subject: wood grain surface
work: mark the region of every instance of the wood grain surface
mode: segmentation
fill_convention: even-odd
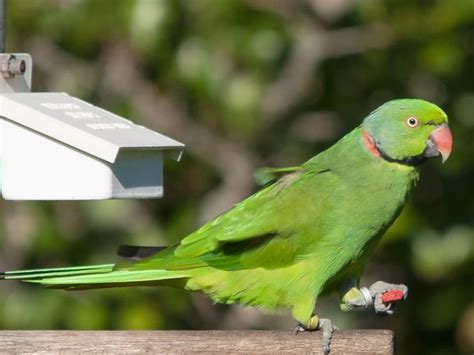
[[[284,352],[321,354],[321,335],[317,332],[295,334],[289,331],[0,331],[0,353],[45,353],[49,354],[60,353],[152,353],[156,354],[199,353],[280,353]],[[393,354],[394,334],[388,330],[351,330],[349,331],[338,331],[334,334],[331,346],[331,355],[342,354]]]

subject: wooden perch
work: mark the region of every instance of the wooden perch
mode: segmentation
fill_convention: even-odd
[[[199,352],[212,353],[277,353],[283,352],[302,353],[321,353],[321,335],[317,333],[300,333],[296,335],[290,331],[0,331],[0,348],[2,353],[84,353],[88,352],[101,353],[191,353]],[[386,330],[353,330],[349,331],[338,331],[334,334],[331,346],[331,355],[342,354],[393,354],[394,338],[392,331]]]

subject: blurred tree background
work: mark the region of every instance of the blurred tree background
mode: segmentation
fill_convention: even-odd
[[[43,202],[0,202],[3,217],[0,244],[0,269],[9,269],[113,262],[116,246],[123,244],[166,245],[177,241],[204,222],[256,190],[252,175],[255,167],[296,165],[322,151],[359,123],[371,110],[388,99],[407,97],[425,98],[442,106],[450,116],[455,145],[451,159],[444,166],[437,160],[422,167],[422,178],[401,217],[388,232],[365,274],[364,285],[380,279],[408,284],[411,294],[392,317],[376,317],[372,311],[344,314],[339,312],[335,297],[318,304],[320,314],[331,318],[342,328],[389,328],[395,330],[400,354],[438,354],[471,353],[474,349],[474,161],[474,0],[433,1],[429,0],[185,0],[17,0],[9,2],[7,51],[32,53],[34,61],[34,91],[65,91],[159,131],[188,145],[182,162],[167,161],[165,167],[165,196],[162,200],[133,201]],[[13,282],[0,284],[0,329],[182,329],[291,328],[295,325],[289,316],[267,315],[237,306],[214,305],[203,296],[167,288],[115,289],[70,293]]]

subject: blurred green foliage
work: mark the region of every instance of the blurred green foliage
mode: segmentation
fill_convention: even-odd
[[[449,114],[455,143],[453,155],[443,167],[438,161],[424,165],[420,184],[398,221],[388,232],[367,271],[364,284],[380,279],[408,284],[411,293],[393,317],[381,319],[369,313],[338,314],[334,300],[321,305],[320,313],[334,317],[340,327],[365,327],[388,328],[395,330],[400,354],[442,354],[465,353],[474,351],[474,162],[474,65],[474,2],[470,0],[435,1],[319,0],[182,0],[17,0],[9,2],[7,51],[26,52],[34,54],[34,91],[66,91],[187,143],[187,152],[182,162],[167,161],[165,168],[165,198],[155,201],[1,202],[3,231],[0,241],[0,266],[7,269],[112,262],[116,246],[123,243],[158,245],[174,243],[212,216],[255,190],[250,171],[261,165],[280,166],[299,164],[330,145],[360,122],[369,111],[388,99],[404,97],[426,98],[442,106]],[[68,293],[15,283],[0,284],[0,329],[170,329],[291,327],[289,317],[282,323],[235,307],[213,306],[202,298],[175,289],[115,289]]]

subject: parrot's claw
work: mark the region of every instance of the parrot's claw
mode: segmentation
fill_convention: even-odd
[[[394,307],[396,302],[402,299],[405,300],[408,294],[408,289],[406,285],[400,284],[392,284],[380,281],[378,281],[371,285],[369,289],[370,294],[373,299],[374,308],[376,313],[380,315],[392,315],[394,312]],[[393,300],[387,302],[384,299],[388,293],[394,293],[395,297],[400,292],[400,298],[396,298]]]
[[[298,324],[295,329],[294,332],[295,336],[296,335],[301,332],[308,331],[308,330],[304,328],[304,327],[299,324]]]
[[[330,351],[330,342],[334,331],[339,330],[332,322],[331,320],[327,319],[319,319],[318,328],[318,330],[322,330],[322,342],[323,352],[325,355],[329,353]]]
[[[333,324],[330,319],[319,318],[318,321],[317,327],[314,329],[307,328],[300,324],[299,323],[295,329],[295,334],[306,331],[322,331],[322,346],[323,354],[325,355],[329,354],[330,350],[330,344],[333,332],[339,330],[339,328]]]

